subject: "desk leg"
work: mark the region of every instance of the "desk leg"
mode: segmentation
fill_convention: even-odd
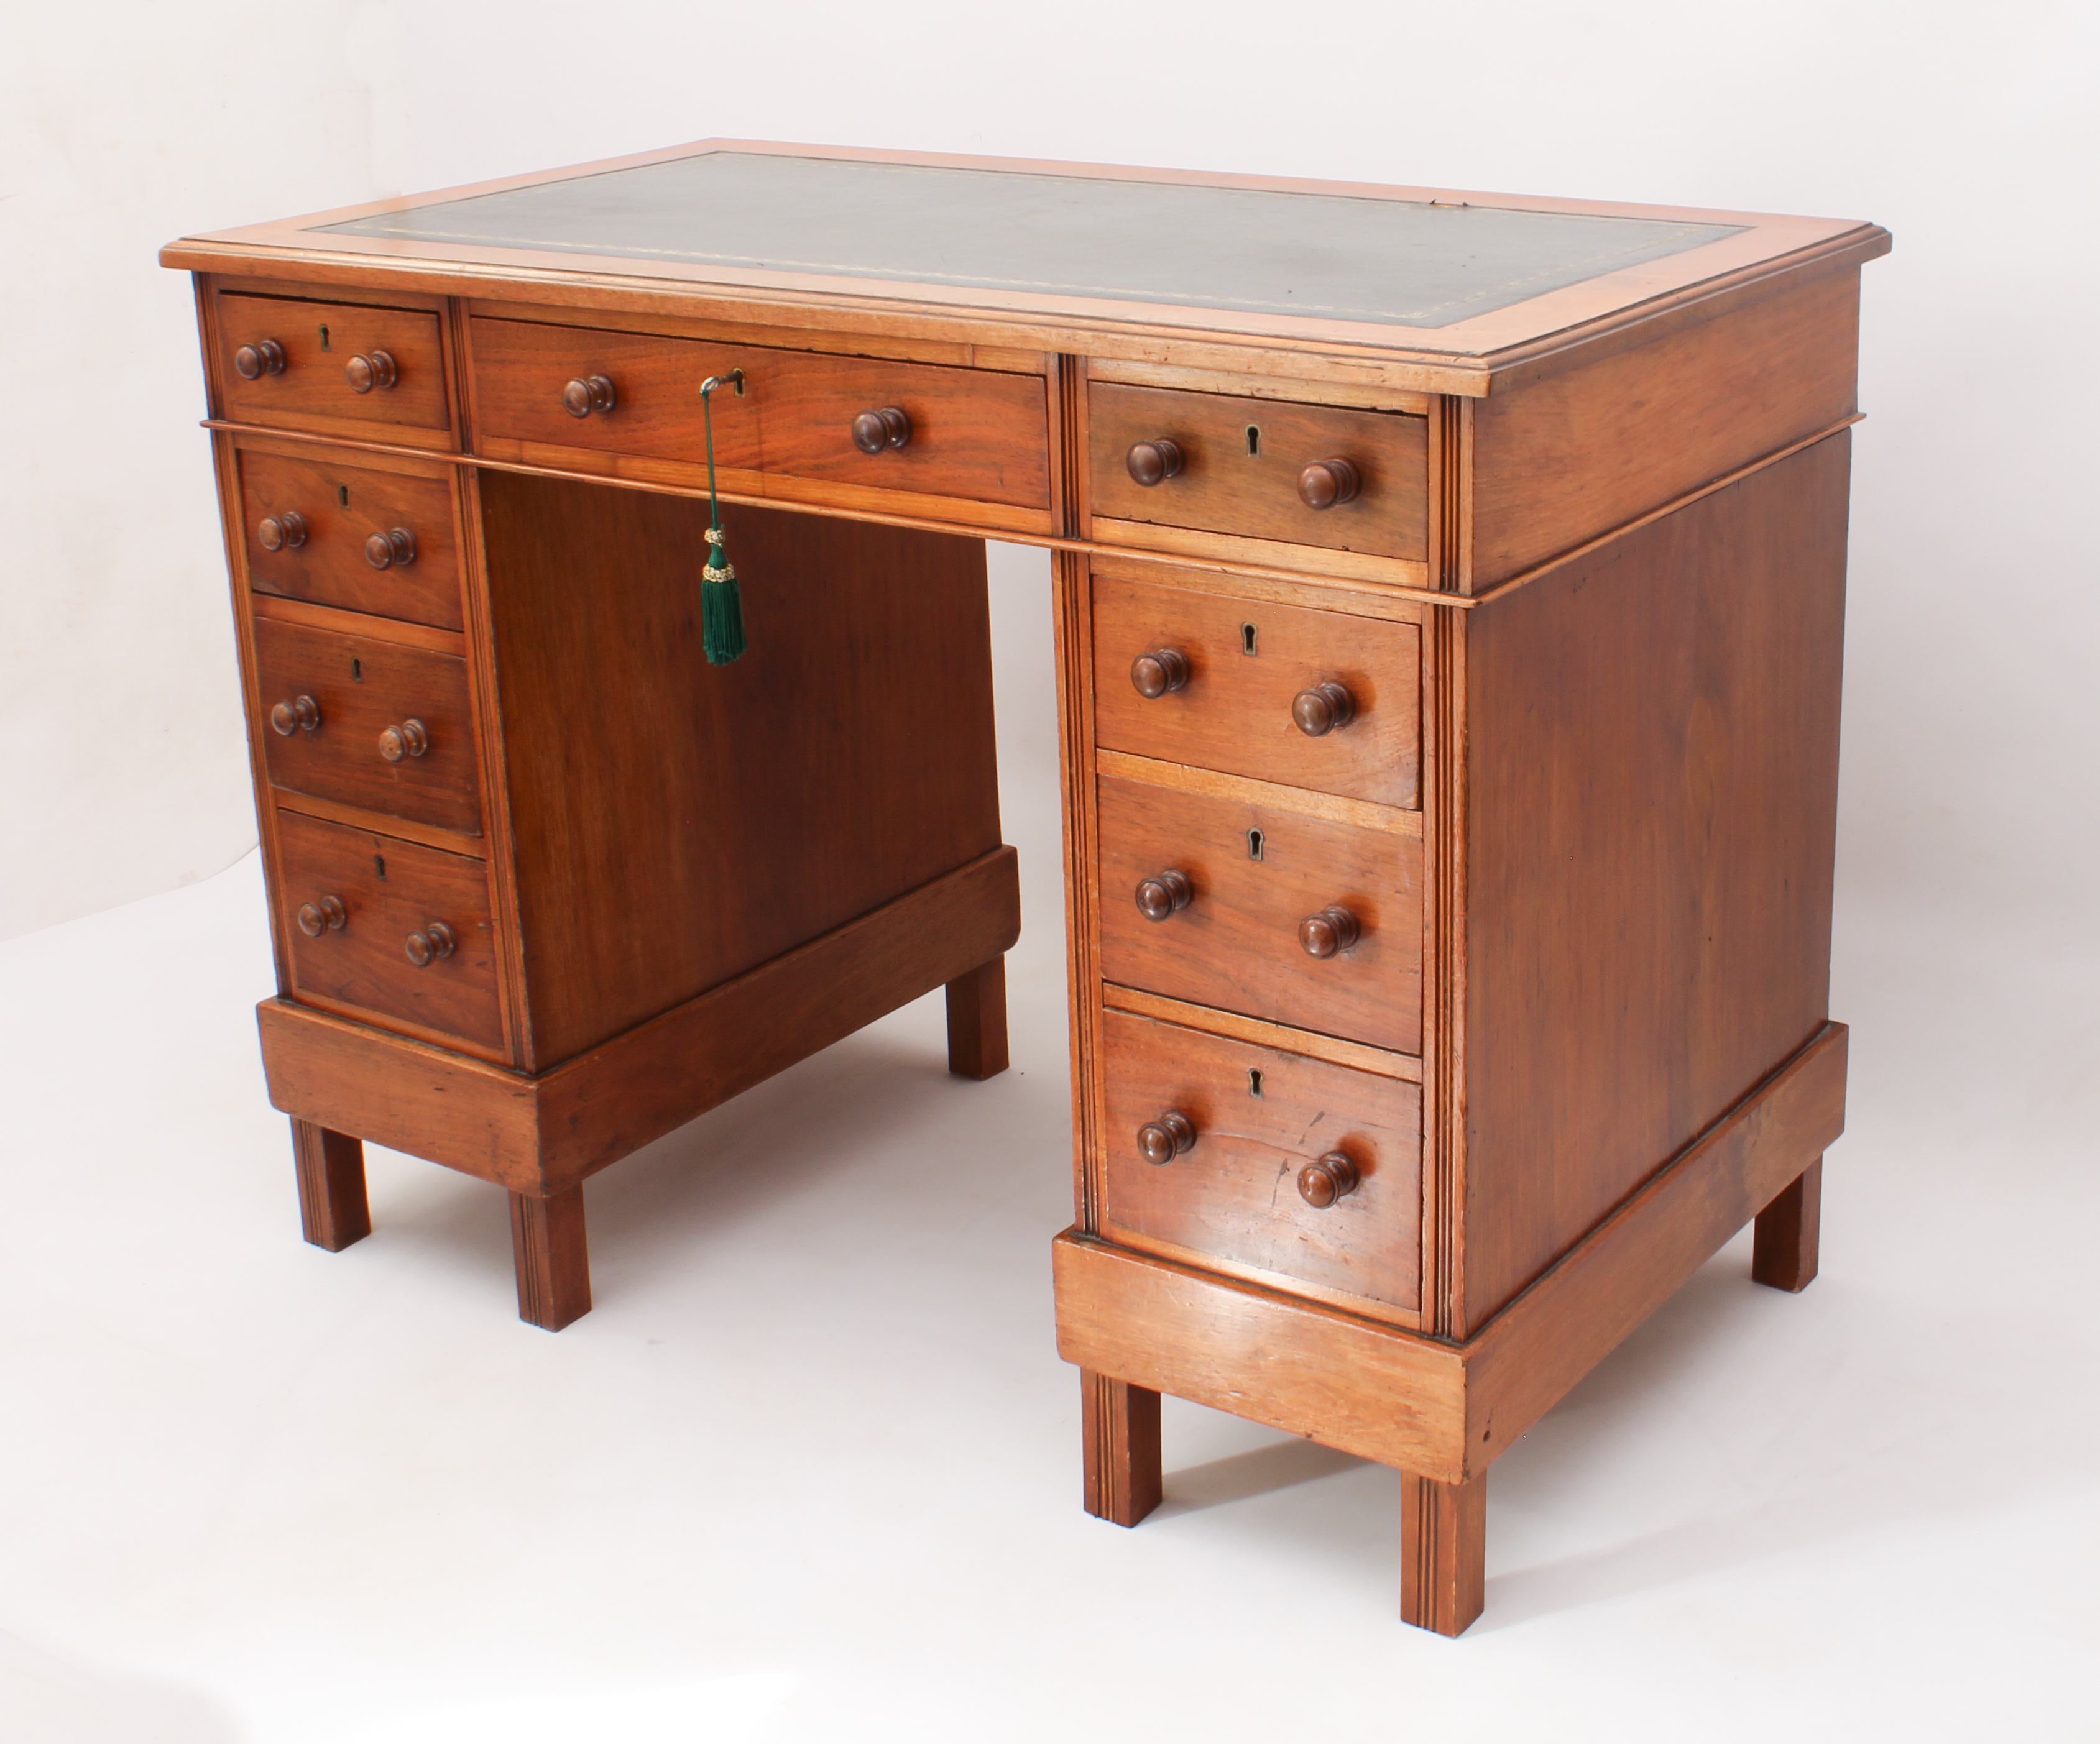
[[[1088,1513],[1126,1527],[1136,1526],[1159,1504],[1162,1496],[1159,1394],[1089,1371],[1082,1370],[1084,1506]]]
[[[514,1193],[509,1194],[520,1319],[547,1330],[558,1331],[589,1311],[591,1306],[588,1253],[581,1185],[544,1199]]]
[[[1411,1625],[1454,1637],[1479,1616],[1484,1606],[1486,1478],[1484,1473],[1463,1484],[1450,1484],[1402,1473],[1402,1618]]]
[[[369,1234],[371,1227],[361,1140],[296,1118],[291,1121],[295,1166],[304,1240],[331,1252],[340,1251]]]
[[[1820,1255],[1820,1215],[1822,1160],[1820,1156],[1755,1218],[1752,1275],[1754,1281],[1779,1289],[1798,1293],[1817,1276]]]
[[[950,1072],[967,1077],[982,1081],[1005,1071],[1009,1064],[1005,980],[1002,955],[946,984]]]

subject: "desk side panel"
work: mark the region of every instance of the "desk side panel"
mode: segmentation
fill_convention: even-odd
[[[1465,1337],[1817,1030],[1827,1016],[1850,435],[1843,432],[1608,545],[1470,614],[1467,654],[1467,801],[1465,1277],[1454,1331]]]

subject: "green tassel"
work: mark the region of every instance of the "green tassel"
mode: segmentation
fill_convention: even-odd
[[[704,406],[711,525],[704,535],[710,550],[702,572],[703,642],[705,659],[712,665],[731,663],[747,652],[748,647],[735,569],[727,560],[716,492],[715,465],[712,442],[712,391],[726,380],[741,387],[742,371],[733,371],[728,377],[708,377],[699,390]]]
[[[734,567],[723,560],[721,530],[712,526],[706,535],[711,548],[708,563],[702,573],[704,652],[709,664],[723,665],[736,661],[748,649],[743,620],[740,595]]]

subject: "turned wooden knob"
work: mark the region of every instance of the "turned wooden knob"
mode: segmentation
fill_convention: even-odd
[[[430,748],[427,728],[419,720],[411,717],[398,725],[390,725],[379,734],[379,750],[383,760],[397,764],[405,757],[421,757]]]
[[[1168,438],[1162,438],[1134,443],[1127,452],[1126,463],[1129,475],[1139,486],[1149,488],[1180,474],[1185,468],[1185,456],[1180,445]]]
[[[1326,959],[1352,948],[1361,936],[1361,923],[1348,909],[1332,905],[1301,922],[1299,930],[1299,942],[1307,953],[1316,958]]]
[[[1354,1163],[1347,1154],[1338,1151],[1326,1154],[1301,1168],[1297,1177],[1298,1189],[1306,1202],[1317,1209],[1327,1209],[1360,1186],[1360,1174]]]
[[[595,412],[610,413],[616,408],[616,394],[613,381],[604,375],[594,375],[584,378],[574,378],[567,382],[562,391],[562,404],[570,415],[580,420]]]
[[[1185,654],[1176,648],[1160,648],[1140,654],[1132,663],[1131,677],[1134,688],[1146,698],[1155,698],[1185,687],[1190,676],[1190,665]]]
[[[403,526],[372,533],[365,542],[364,551],[368,562],[377,570],[383,570],[393,566],[406,566],[415,562],[417,545],[412,531]]]
[[[1317,738],[1347,725],[1357,715],[1356,702],[1348,689],[1339,682],[1327,681],[1299,693],[1292,704],[1292,715],[1295,724],[1306,736]]]
[[[393,388],[399,378],[396,361],[385,350],[375,350],[368,353],[355,355],[345,364],[345,377],[353,391],[361,394]]]
[[[1357,468],[1347,459],[1331,458],[1308,465],[1298,476],[1298,490],[1302,501],[1309,508],[1321,511],[1351,500],[1359,494],[1361,481]]]
[[[861,412],[852,421],[851,430],[854,443],[864,453],[876,456],[888,449],[902,450],[911,439],[912,426],[907,412],[894,406]]]
[[[443,922],[430,922],[422,931],[409,932],[405,941],[405,953],[409,961],[417,967],[427,967],[437,958],[450,956],[455,951],[457,941],[452,930]]]
[[[319,703],[310,695],[302,694],[289,701],[280,701],[272,707],[269,719],[273,729],[282,736],[289,737],[300,729],[310,732],[317,730],[322,723]]]
[[[1187,1152],[1195,1144],[1198,1134],[1191,1120],[1180,1111],[1169,1110],[1138,1129],[1136,1138],[1140,1152],[1148,1162],[1158,1167],[1171,1162],[1176,1156]]]
[[[1176,912],[1189,905],[1193,898],[1193,885],[1186,874],[1177,870],[1169,870],[1140,882],[1134,892],[1138,909],[1149,921],[1163,922]]]
[[[264,517],[258,526],[258,540],[266,550],[296,549],[303,546],[308,536],[308,530],[302,516],[295,511],[286,511],[280,514]]]
[[[286,357],[281,344],[272,339],[265,339],[240,346],[233,355],[234,368],[239,375],[249,381],[258,380],[265,375],[281,373],[286,367]]]
[[[317,901],[302,905],[297,912],[297,922],[302,932],[311,937],[319,939],[326,931],[342,930],[346,926],[347,916],[346,906],[338,896],[332,894],[321,896]]]

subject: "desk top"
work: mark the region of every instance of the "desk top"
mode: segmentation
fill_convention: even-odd
[[[1463,192],[712,140],[671,150],[185,240],[163,253],[169,266],[283,273],[354,266],[454,294],[567,280],[679,289],[686,300],[763,292],[814,306],[971,315],[1061,350],[1101,351],[1102,336],[1142,333],[1364,349],[1449,361],[1493,359],[1596,324],[1621,324],[1652,304],[1751,279],[1824,253],[1861,260],[1886,249],[1886,233],[1860,222]]]

